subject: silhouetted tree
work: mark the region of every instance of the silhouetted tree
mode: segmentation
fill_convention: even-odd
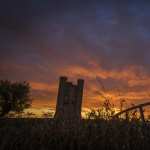
[[[6,80],[6,81],[1,80],[0,83],[0,117],[2,117],[9,113],[10,111],[14,111],[18,113],[22,111],[26,108],[30,106],[31,102],[30,95],[30,85],[26,82],[17,82],[13,83],[9,81]]]

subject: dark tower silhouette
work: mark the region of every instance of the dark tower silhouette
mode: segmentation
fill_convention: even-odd
[[[56,109],[55,117],[56,119],[65,120],[80,120],[81,118],[81,110],[82,102],[83,92],[84,80],[78,78],[77,85],[73,85],[72,83],[67,81],[67,77],[60,77],[58,93]]]

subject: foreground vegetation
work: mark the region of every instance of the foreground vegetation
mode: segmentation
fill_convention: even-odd
[[[115,120],[110,120],[98,119],[90,120],[92,119],[83,120],[77,124],[72,124],[65,125],[64,122],[57,122],[52,119],[5,119],[0,119],[0,150],[39,150],[37,149],[44,150],[64,150],[62,149],[79,150],[84,149],[88,150],[101,149],[108,150],[112,149],[117,150],[144,150],[150,148],[150,127],[147,122],[146,125],[137,120],[132,121],[120,120],[119,119]]]
[[[110,102],[108,98],[105,98],[104,104],[97,110],[93,110],[87,113],[86,119],[79,122],[60,121],[48,118],[37,119],[31,118],[21,118],[24,109],[29,107],[31,102],[30,93],[30,86],[27,82],[19,83],[13,83],[9,81],[0,81],[0,150],[83,150],[81,149],[92,150],[100,149],[109,150],[150,150],[150,126],[149,122],[141,122],[137,110],[130,112],[128,117],[118,118],[114,118],[115,111],[115,107]],[[10,115],[11,110],[19,117],[15,118],[6,118],[9,117],[16,117]],[[52,114],[44,114],[43,118],[53,116]],[[30,112],[26,117],[33,116]],[[122,104],[120,109],[122,111]]]

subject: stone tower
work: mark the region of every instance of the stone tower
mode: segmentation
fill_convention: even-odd
[[[67,77],[60,77],[58,93],[56,109],[55,118],[57,119],[66,120],[64,121],[71,120],[80,120],[81,118],[81,110],[82,102],[83,92],[84,80],[80,79],[77,81],[77,85],[73,85],[72,83],[67,81]]]

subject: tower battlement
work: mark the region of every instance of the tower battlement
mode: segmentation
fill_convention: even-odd
[[[83,94],[84,80],[80,79],[77,80],[77,84],[75,86],[72,82],[68,82],[68,81],[67,77],[60,77],[59,84],[58,94],[57,99],[56,111],[55,116],[56,119],[69,120],[80,120],[81,118],[81,112],[82,100]]]

